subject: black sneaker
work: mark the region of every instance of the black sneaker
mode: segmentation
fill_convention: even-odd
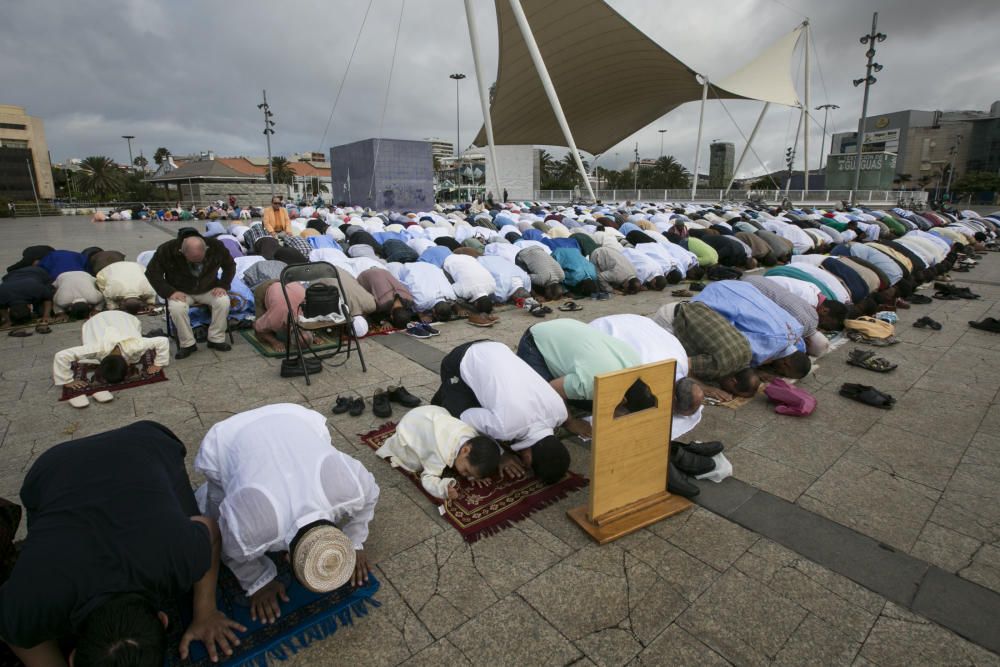
[[[218,343],[209,341],[211,342],[206,343],[208,348],[223,352],[230,351],[232,348],[229,343],[225,342]]]
[[[407,391],[404,386],[394,387],[390,386],[387,390],[389,400],[400,404],[408,408],[419,406],[422,402],[420,398]]]
[[[392,414],[392,410],[389,395],[385,390],[377,390],[373,397],[373,413],[376,417],[383,418],[389,418]]]
[[[351,407],[352,399],[347,397],[337,396],[335,405],[334,405],[331,410],[333,414],[345,414]]]
[[[711,458],[720,453],[724,450],[724,444],[718,441],[702,442],[698,441],[694,441],[686,444],[681,443],[681,447],[694,454]]]
[[[697,496],[700,492],[699,487],[692,481],[690,477],[682,472],[671,462],[669,466],[667,490],[671,493],[690,498]]]
[[[435,328],[428,323],[424,323],[420,326],[431,336],[440,336],[440,331]]]
[[[358,397],[350,400],[349,412],[350,416],[355,417],[359,417],[364,411],[365,407],[365,403],[364,398]]]
[[[425,339],[429,338],[433,335],[425,329],[423,325],[416,323],[409,323],[405,332],[409,336],[419,339]]]

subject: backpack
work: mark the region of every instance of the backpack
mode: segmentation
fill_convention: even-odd
[[[344,314],[343,303],[339,290],[336,286],[320,283],[312,283],[306,288],[304,301],[301,306],[302,316],[309,319],[328,315],[341,316],[341,320]]]

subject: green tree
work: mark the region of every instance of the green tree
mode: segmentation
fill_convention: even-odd
[[[272,157],[271,167],[273,174],[274,183],[279,184],[291,184],[294,182],[295,172],[293,171],[287,158],[280,156]]]
[[[161,165],[171,154],[167,148],[163,147],[158,147],[154,154],[153,159],[156,165]]]
[[[640,169],[640,181],[641,187],[663,189],[677,189],[690,187],[690,173],[671,154],[658,158],[652,169],[646,168]],[[644,183],[643,172],[645,172],[648,183]]]
[[[105,201],[118,196],[122,193],[125,185],[125,174],[111,158],[104,156],[90,156],[81,161],[79,174],[74,180],[74,185],[79,188],[79,192],[100,201]]]
[[[965,174],[953,182],[951,190],[957,194],[964,194],[986,192],[995,192],[1000,191],[1000,175],[987,172],[970,172]]]
[[[140,156],[135,157],[133,161],[133,165],[137,167],[141,170],[145,171],[145,169],[148,165],[148,161],[145,157],[140,155]]]
[[[555,163],[551,155],[546,151],[542,150],[539,155],[539,171],[542,181],[554,177],[553,167]]]

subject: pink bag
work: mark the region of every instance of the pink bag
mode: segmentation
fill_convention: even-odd
[[[817,404],[816,398],[805,390],[789,383],[783,379],[779,378],[771,382],[765,389],[765,393],[770,401],[778,404],[775,409],[776,413],[793,416],[807,416],[813,412]]]

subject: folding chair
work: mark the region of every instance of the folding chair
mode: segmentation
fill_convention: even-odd
[[[289,265],[284,268],[279,278],[288,311],[286,322],[286,364],[290,359],[292,344],[294,344],[299,365],[306,380],[307,386],[311,384],[303,349],[302,332],[310,332],[325,329],[335,329],[337,334],[337,345],[334,350],[321,355],[316,353],[311,344],[305,344],[306,348],[316,360],[329,359],[345,351],[345,365],[350,358],[352,343],[356,348],[363,372],[367,372],[366,366],[359,341],[354,330],[353,317],[344,295],[345,293],[338,269],[328,262],[309,262],[311,263]],[[299,282],[307,285],[321,279],[335,279],[340,295],[340,312],[345,319],[342,323],[328,321],[304,322],[300,321],[301,305],[293,312],[287,289],[288,283]],[[347,340],[346,350],[342,350],[345,336]]]

